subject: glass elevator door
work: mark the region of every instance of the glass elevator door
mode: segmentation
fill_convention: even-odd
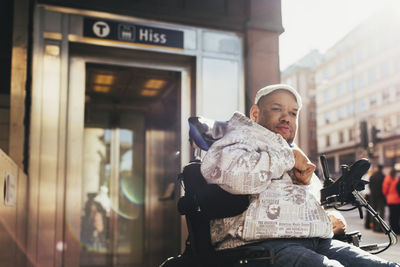
[[[176,210],[176,202],[179,192],[175,181],[180,169],[181,131],[180,106],[181,72],[148,67],[119,65],[108,61],[92,62],[86,59],[77,57],[73,61],[70,68],[74,67],[70,81],[69,107],[70,111],[69,132],[69,160],[76,165],[67,170],[71,186],[67,186],[68,196],[80,189],[79,200],[73,198],[67,199],[66,217],[67,225],[67,235],[73,237],[76,241],[66,241],[72,248],[66,251],[73,256],[78,256],[80,267],[131,266],[156,266],[169,256],[179,253],[181,241],[180,234],[180,218]],[[67,258],[65,262],[71,262],[75,260]]]
[[[85,116],[82,187],[82,209],[81,232],[80,237],[83,245],[81,252],[81,266],[114,266],[112,262],[138,264],[143,262],[144,250],[144,223],[145,219],[144,208],[145,177],[144,166],[144,136],[145,130],[143,114],[137,114],[121,110],[116,114],[106,110],[100,111],[93,108],[87,108],[88,112]],[[112,121],[118,116],[118,121]]]

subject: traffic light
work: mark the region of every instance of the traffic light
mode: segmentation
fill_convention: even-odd
[[[367,121],[361,121],[360,124],[360,143],[363,148],[367,149],[368,147],[369,139],[368,141],[368,136]]]
[[[375,144],[380,141],[380,138],[377,136],[380,131],[380,129],[378,129],[374,126],[372,126],[371,129],[371,140],[373,144]]]

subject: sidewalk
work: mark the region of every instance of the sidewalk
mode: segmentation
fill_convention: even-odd
[[[346,219],[348,226],[347,232],[355,231],[358,230],[362,235],[360,245],[388,243],[388,237],[383,233],[376,233],[369,229],[364,229],[364,219],[360,219],[358,209],[350,211],[341,211],[342,214]],[[400,264],[400,236],[398,236],[399,242],[395,245],[390,247],[382,253],[376,255],[380,257]],[[365,216],[365,209],[362,210]],[[388,214],[388,210],[386,210],[386,214]],[[388,222],[387,218],[386,220],[387,224]]]

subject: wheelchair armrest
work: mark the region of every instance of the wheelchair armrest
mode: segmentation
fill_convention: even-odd
[[[255,246],[245,246],[228,249],[221,250],[217,250],[215,254],[224,255],[230,255],[232,258],[232,255],[236,255],[242,257],[248,257],[252,258],[256,257],[260,257],[264,256],[265,251],[265,247],[259,246],[253,245]]]
[[[354,231],[352,232],[340,235],[335,235],[333,238],[338,240],[352,244],[358,247],[359,247],[359,242],[361,239],[362,234],[358,231]]]
[[[266,252],[264,247],[253,245],[255,246],[246,246],[229,249],[220,250],[209,253],[205,253],[197,255],[185,255],[185,254],[174,257],[169,258],[162,263],[160,267],[226,267],[230,267],[236,263],[246,265],[251,262],[258,261],[262,261],[263,266],[269,266],[274,264],[274,252],[270,250]]]
[[[229,266],[234,263],[246,264],[255,261],[261,261],[266,264],[274,264],[274,252],[271,250],[266,251],[264,247],[255,245],[253,246],[245,246],[229,249],[219,250],[207,256],[207,261],[211,261],[211,262],[215,263],[215,266]]]

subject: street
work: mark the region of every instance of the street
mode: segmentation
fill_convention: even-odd
[[[360,245],[361,246],[368,244],[379,244],[388,242],[388,236],[383,233],[374,232],[370,229],[364,229],[364,219],[360,219],[358,210],[356,209],[351,211],[342,211],[342,214],[346,219],[348,225],[347,228],[347,232],[358,231],[362,234]],[[393,261],[400,264],[400,252],[399,254],[400,245],[398,242],[396,245],[392,246],[383,252],[376,255],[387,260]],[[386,209],[385,214],[385,220],[388,224],[388,209]],[[365,217],[365,209],[363,209],[363,213]]]

